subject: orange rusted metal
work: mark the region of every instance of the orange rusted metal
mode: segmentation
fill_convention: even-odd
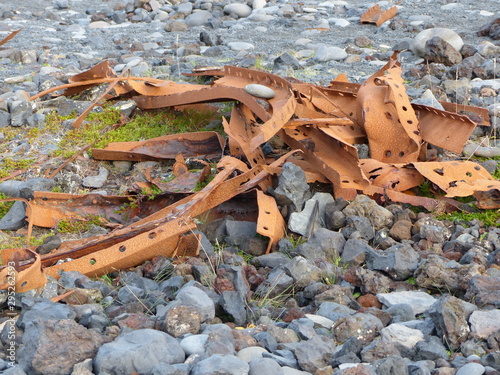
[[[10,40],[14,38],[22,29],[19,29],[12,32],[6,37],[0,41],[0,46],[1,46],[6,43]]]
[[[397,7],[395,6],[385,11],[382,10],[378,4],[376,4],[367,10],[361,17],[360,23],[365,24],[363,23],[377,24],[375,25],[380,26],[385,22],[390,19],[396,16],[397,12]]]
[[[259,213],[257,223],[257,233],[270,238],[266,252],[267,253],[277,246],[279,240],[284,237],[286,225],[284,220],[280,212],[276,202],[273,197],[264,194],[261,190],[257,190],[257,200],[259,209]]]
[[[119,160],[140,161],[170,159],[175,159],[180,152],[184,157],[198,157],[205,156],[212,159],[221,157],[224,142],[221,136],[215,132],[195,132],[193,133],[184,133],[168,135],[154,138],[144,141],[111,143],[104,149],[92,149],[93,157],[99,160]]]

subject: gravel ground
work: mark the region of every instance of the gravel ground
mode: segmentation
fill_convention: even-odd
[[[300,206],[311,197],[325,207],[324,228],[317,229],[309,238],[288,237],[281,240],[276,252],[262,256],[266,243],[255,235],[255,224],[226,217],[211,225],[199,225],[205,240],[202,254],[182,262],[160,256],[136,268],[91,279],[77,272],[65,272],[58,281],[51,279],[43,289],[12,295],[0,294],[4,316],[0,318],[0,370],[5,374],[58,374],[251,375],[258,374],[309,375],[385,374],[492,375],[500,374],[500,229],[478,220],[439,220],[396,204],[383,207],[362,194],[351,203],[309,189],[303,171],[289,163],[277,189]],[[437,98],[488,107],[491,115],[500,113],[496,98],[500,89],[496,60],[500,55],[499,39],[476,34],[484,25],[499,17],[498,0],[449,2],[404,0],[398,3],[398,16],[380,27],[359,24],[359,16],[373,4],[360,1],[253,2],[241,3],[206,1],[166,5],[155,0],[118,1],[76,0],[39,1],[22,0],[0,5],[0,36],[22,27],[22,32],[0,49],[0,161],[44,155],[48,146],[60,147],[56,139],[39,141],[27,139],[24,130],[44,126],[47,112],[35,114],[25,97],[65,82],[67,78],[108,58],[117,71],[129,67],[134,75],[146,75],[179,81],[194,67],[232,65],[257,68],[323,85],[342,72],[358,83],[386,62],[395,46],[409,50],[421,30],[438,27],[456,30],[465,44],[460,53],[441,45],[436,55],[448,64],[427,63],[408,50],[400,54],[409,97],[430,100],[423,92],[428,88]],[[79,158],[54,179],[37,180],[47,166],[58,166],[61,160],[49,160],[45,165],[31,166],[14,187],[0,182],[0,191],[18,195],[25,188],[77,192],[84,186],[114,192],[127,183],[116,173],[90,180],[84,178],[97,175],[98,165],[91,159]],[[0,233],[0,241],[6,241],[25,225],[23,205],[16,214],[22,225]],[[61,236],[55,235],[37,250],[44,254],[60,246]],[[203,13],[199,10],[208,10],[212,18],[205,26],[192,26]],[[482,142],[491,130],[481,127],[474,134],[471,142]],[[493,174],[499,162],[492,160],[483,165]],[[488,147],[483,151],[497,157],[498,148]],[[57,302],[51,302],[70,290],[74,293]],[[17,128],[20,134],[3,142],[6,134],[9,138]],[[96,226],[87,235],[102,234]],[[68,107],[55,103],[60,113]],[[280,65],[275,60],[280,57],[288,62]],[[384,9],[393,3],[381,2]]]

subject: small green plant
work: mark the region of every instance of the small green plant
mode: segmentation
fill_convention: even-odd
[[[162,193],[162,191],[160,188],[153,184],[151,187],[152,188],[143,188],[141,191],[141,195],[143,195],[147,197],[149,201],[155,199],[156,196]]]
[[[10,202],[0,202],[0,218],[4,216],[10,209],[14,203],[13,201],[8,201]],[[0,200],[10,198],[4,194],[0,192]]]
[[[91,225],[101,226],[101,222],[100,217],[96,215],[88,215],[82,220],[78,220],[64,219],[59,221],[57,225],[57,231],[60,233],[82,233],[88,230]]]
[[[21,159],[17,160],[4,158],[2,162],[0,164],[0,178],[3,178],[9,176],[13,172],[17,170],[27,169],[29,167],[34,163],[34,159]]]
[[[444,220],[457,221],[462,223],[460,224],[466,224],[466,222],[472,221],[475,219],[482,221],[487,228],[491,226],[496,227],[500,227],[500,210],[482,210],[479,212],[474,213],[466,212],[456,212],[448,214],[437,215],[436,218],[439,220]]]

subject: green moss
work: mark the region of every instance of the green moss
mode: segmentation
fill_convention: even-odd
[[[8,201],[10,202],[0,202],[0,218],[4,216],[10,209],[14,203],[13,201]],[[4,194],[0,192],[0,200],[10,198]]]
[[[497,221],[500,219],[500,214],[499,210],[482,210],[476,213],[462,212],[454,212],[456,213],[438,215],[435,217],[439,220],[444,220],[457,221],[463,224],[467,225],[467,222],[472,221],[475,219],[482,221],[487,228],[491,226],[496,227],[500,227],[500,222]]]
[[[8,240],[6,241],[2,241],[0,244],[0,250],[6,249],[19,248],[25,247],[27,245],[25,237],[21,237],[13,236]],[[41,238],[31,237],[30,242],[30,246],[37,246],[42,244],[43,240],[46,236],[45,236]]]
[[[95,225],[100,226],[101,224],[100,217],[96,215],[89,215],[85,217],[85,220],[70,220],[64,219],[59,221],[57,225],[57,231],[60,233],[82,233],[90,229],[91,225]]]
[[[30,166],[34,163],[34,159],[21,159],[17,160],[9,159],[3,159],[3,160],[0,164],[0,178],[6,177],[11,175],[11,173],[17,170],[24,169],[28,168]]]

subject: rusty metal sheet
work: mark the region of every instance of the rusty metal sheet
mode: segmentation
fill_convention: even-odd
[[[390,19],[396,16],[397,12],[397,7],[395,6],[385,11],[382,10],[378,4],[376,4],[368,9],[361,17],[360,23],[364,24],[368,23],[372,24],[376,24],[377,26],[381,26],[385,22]]]
[[[448,161],[444,162],[431,162],[413,163],[414,167],[425,177],[435,184],[445,192],[447,197],[464,196],[468,196],[472,195],[477,191],[487,191],[493,189],[500,189],[500,181],[496,181],[483,167],[476,163],[469,161]]]
[[[111,143],[104,149],[92,149],[93,158],[100,160],[118,160],[141,161],[170,159],[174,159],[180,152],[185,157],[198,157],[205,156],[208,158],[218,158],[222,153],[224,142],[221,136],[215,132],[196,132],[192,133],[182,133],[163,136],[154,138],[144,141]]]
[[[14,38],[22,29],[19,29],[12,32],[6,37],[0,41],[0,46],[4,45],[6,43],[10,40]]]
[[[454,113],[440,110],[435,108],[422,105],[412,104],[419,120],[421,135],[423,140],[429,143],[437,146],[460,154],[465,144],[474,130],[476,125],[469,117]]]
[[[466,105],[462,104],[439,101],[439,102],[447,112],[452,112],[463,115],[467,116],[471,120],[477,125],[486,126],[490,126],[491,122],[488,109],[474,106]]]
[[[0,290],[5,290],[13,286],[11,282],[14,282],[15,292],[21,293],[44,286],[47,281],[46,275],[43,273],[40,255],[30,250],[26,249],[24,250],[18,250],[25,253],[26,255],[34,260],[33,264],[28,268],[23,270],[18,270],[18,260],[14,257],[9,259],[3,263],[9,265],[0,271]]]
[[[284,237],[285,233],[286,224],[281,214],[274,198],[263,193],[262,191],[258,190],[257,193],[257,200],[259,209],[259,213],[257,223],[257,233],[270,238],[267,248],[266,253],[268,253],[277,246],[279,240]]]
[[[290,146],[302,150],[306,160],[331,181],[334,187],[334,193],[335,197],[342,197],[346,199],[354,199],[357,189],[361,190],[369,185],[369,181],[364,175],[359,166],[359,161],[356,148],[339,140],[326,136],[324,128],[318,129],[311,127],[302,126],[294,129],[283,129],[279,136]]]
[[[71,220],[80,220],[85,221],[89,215],[101,216],[109,219],[115,217],[123,221],[122,216],[134,217],[137,213],[131,208],[120,214],[115,213],[130,202],[131,197],[127,196],[109,196],[98,194],[84,194],[80,195],[61,193],[34,191],[34,198],[30,201],[31,211],[27,211],[28,219],[33,225],[46,228],[52,228],[56,226],[60,220],[64,219]]]
[[[406,164],[387,164],[374,159],[361,159],[360,164],[361,168],[373,185],[396,191],[404,191],[419,185],[425,181],[424,177],[410,165]]]
[[[204,165],[204,167],[197,171],[189,171],[182,154],[177,154],[173,168],[173,174],[175,178],[167,182],[163,182],[158,178],[151,178],[150,168],[147,169],[145,175],[147,180],[158,187],[162,192],[185,193],[192,193],[200,183],[204,182],[211,172],[210,166],[207,162],[197,159],[198,162]]]
[[[420,133],[419,122],[407,96],[401,76],[401,69],[396,66],[387,70],[382,75],[380,70],[378,76],[362,85],[358,92],[358,117],[362,123],[367,135],[370,148],[371,157],[386,163],[401,163],[417,161],[419,156],[422,139]]]

